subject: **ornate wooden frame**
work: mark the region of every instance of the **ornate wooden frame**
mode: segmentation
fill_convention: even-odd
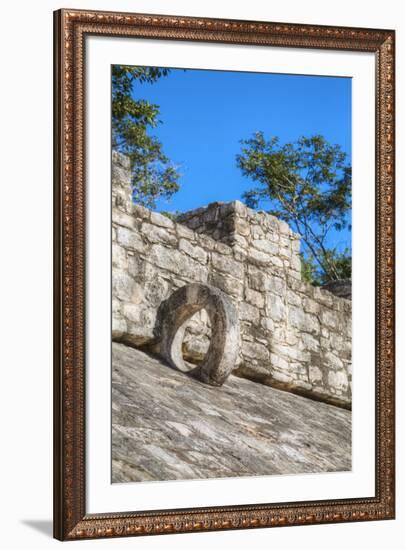
[[[352,28],[169,16],[70,10],[55,11],[54,74],[55,145],[54,192],[54,260],[54,536],[61,540],[171,533],[385,519],[394,519],[395,466],[394,431],[394,182],[394,58],[395,31]],[[85,36],[90,35],[142,37],[176,40],[216,42],[301,48],[316,48],[373,52],[376,57],[376,347],[376,493],[374,497],[344,500],[282,503],[102,514],[85,514],[85,260],[86,248],[85,219],[85,158],[84,143]]]

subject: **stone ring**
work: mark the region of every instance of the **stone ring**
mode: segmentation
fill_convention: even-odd
[[[202,363],[196,370],[197,377],[204,382],[214,386],[222,385],[237,364],[240,333],[238,313],[234,305],[228,296],[218,288],[209,285],[199,284],[188,284],[177,290],[166,300],[162,303],[158,313],[159,340],[158,349],[160,354],[172,367],[185,372],[190,370],[183,359],[182,344],[187,320],[200,310],[205,309],[210,320],[212,337],[208,351]]]

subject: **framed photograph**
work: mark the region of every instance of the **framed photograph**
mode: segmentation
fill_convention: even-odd
[[[55,11],[55,88],[54,451],[54,536],[64,540],[389,519],[394,518],[394,62],[395,32],[386,30],[74,10]]]

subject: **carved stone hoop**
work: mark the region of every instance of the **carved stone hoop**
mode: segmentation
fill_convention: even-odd
[[[184,371],[190,370],[184,362],[182,354],[182,344],[185,328],[185,322],[193,315],[202,309],[206,310],[211,323],[212,336],[209,348],[203,362],[196,371],[198,378],[211,385],[217,386],[222,385],[231,372],[235,368],[239,350],[239,322],[237,310],[229,298],[219,289],[212,286],[200,284],[190,284],[182,287],[173,293],[161,306],[158,313],[158,322],[160,341],[158,347],[160,355],[174,368]]]

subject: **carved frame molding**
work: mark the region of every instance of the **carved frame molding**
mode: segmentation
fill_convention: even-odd
[[[67,9],[54,12],[54,137],[54,402],[54,537],[63,540],[278,526],[370,520],[393,519],[395,512],[395,456],[394,433],[395,424],[394,327],[394,212],[394,87],[395,31],[187,17],[71,10]],[[375,53],[376,59],[376,358],[376,495],[368,498],[249,505],[86,515],[85,502],[85,263],[86,245],[85,222],[85,36],[99,35],[302,48],[316,48]]]

